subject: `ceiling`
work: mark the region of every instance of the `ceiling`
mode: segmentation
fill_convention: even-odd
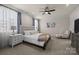
[[[50,9],[54,9],[53,8],[57,10],[54,12],[52,12],[52,15],[56,15],[57,16],[62,15],[60,16],[65,15],[69,15],[73,10],[79,6],[78,4],[71,4],[68,6],[65,5],[67,4],[9,4],[6,6],[9,6],[15,8],[20,11],[23,12],[21,11],[28,12],[30,14],[31,14],[36,17],[38,16],[42,16],[42,13],[39,11],[42,11],[47,5]]]

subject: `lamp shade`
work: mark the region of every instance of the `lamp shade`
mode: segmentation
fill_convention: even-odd
[[[16,26],[11,26],[11,30],[16,30]]]

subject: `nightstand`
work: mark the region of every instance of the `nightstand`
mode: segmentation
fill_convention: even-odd
[[[13,49],[13,46],[18,44],[22,42],[23,40],[23,35],[21,34],[13,34],[15,35],[10,35],[9,38],[9,44]]]

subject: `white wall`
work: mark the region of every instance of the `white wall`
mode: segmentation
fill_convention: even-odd
[[[74,34],[74,21],[79,18],[79,7],[77,8],[71,13],[70,18],[70,29]]]
[[[69,17],[67,16],[63,16],[63,15],[58,17],[51,15],[47,15],[43,16],[43,17],[40,21],[41,32],[48,33],[54,35],[57,33],[62,33],[66,31],[67,30],[69,30]],[[49,23],[53,22],[51,23],[55,22],[56,24],[55,28],[47,28],[46,22],[47,24],[47,22],[51,22]]]
[[[59,15],[55,15],[51,14],[53,15],[42,15],[41,18],[40,20],[39,18],[40,22],[40,31],[44,33],[48,33],[54,35],[57,33],[62,33],[66,31],[67,30],[69,30],[69,17],[66,15],[61,15],[57,16]],[[30,26],[28,27],[32,26],[32,18],[26,14],[22,14],[22,25],[25,26]],[[48,22],[52,23],[55,22],[56,24],[55,28],[47,28],[47,27],[46,23]]]
[[[56,11],[51,13],[53,14],[49,16],[50,15],[42,15],[42,12],[39,11],[41,11],[48,5],[42,4],[36,4],[38,5],[32,4],[18,4],[20,5],[15,4],[11,5],[17,8],[25,11],[33,15],[34,17],[39,18],[41,23],[40,24],[41,28],[41,32],[54,33],[52,34],[58,33],[62,33],[66,31],[67,30],[69,30],[69,21],[70,22],[69,18],[69,14],[71,14],[71,12],[79,5],[73,4],[69,4],[71,5],[67,6],[64,4],[50,4],[47,6],[51,9],[54,9],[52,8],[56,9]],[[29,17],[25,16],[21,16],[23,17],[22,21],[23,25],[28,26],[26,25],[30,25],[30,27],[32,23],[29,19],[28,21]],[[46,25],[47,22],[56,22],[56,27],[54,28],[47,28]],[[71,28],[72,26],[73,25],[70,26]],[[72,20],[71,19],[71,21],[72,21]]]
[[[22,25],[25,26],[29,27],[32,26],[32,17],[31,17],[26,14],[22,13]]]

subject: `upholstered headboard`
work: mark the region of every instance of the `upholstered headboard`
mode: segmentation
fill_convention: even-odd
[[[20,29],[20,33],[24,33],[24,31],[35,30],[34,26],[22,26],[21,24]]]
[[[25,26],[21,26],[22,32],[22,33],[31,35],[32,34],[39,33],[37,30],[36,32],[34,26],[28,26],[30,27]]]
[[[29,30],[35,30],[34,26],[26,27],[28,26],[23,26],[23,29],[24,31]]]

